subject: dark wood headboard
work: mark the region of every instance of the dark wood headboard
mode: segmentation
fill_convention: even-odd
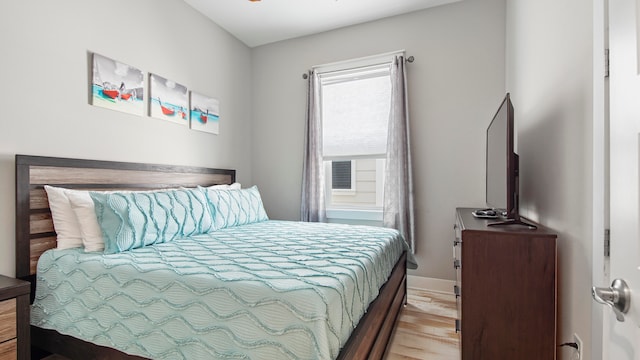
[[[56,246],[56,237],[44,185],[53,185],[68,188],[102,190],[160,189],[167,188],[205,186],[220,184],[230,184],[235,182],[235,170],[123,162],[102,161],[22,155],[16,155],[15,161],[16,187],[16,277],[32,282],[32,297],[35,293],[35,278],[37,262],[43,252]]]

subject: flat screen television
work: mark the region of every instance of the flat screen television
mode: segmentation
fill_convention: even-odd
[[[486,198],[487,206],[493,209],[502,219],[496,222],[489,222],[489,226],[517,224],[531,227],[535,226],[522,220],[519,214],[519,158],[514,149],[514,110],[509,93],[507,93],[487,129],[486,137]]]

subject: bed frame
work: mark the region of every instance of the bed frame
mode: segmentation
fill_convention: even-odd
[[[76,189],[111,190],[137,190],[203,186],[234,183],[235,179],[235,170],[122,162],[16,155],[15,161],[16,171],[16,277],[31,282],[31,296],[32,302],[35,295],[37,261],[43,252],[56,246],[56,237],[46,195],[43,186],[47,184]],[[381,289],[378,297],[370,306],[339,355],[337,359],[379,359],[383,357],[401,308],[406,303],[406,253],[395,266],[390,278]],[[43,351],[59,354],[72,359],[142,359],[114,349],[96,345],[54,331],[31,326],[31,343],[33,352]]]

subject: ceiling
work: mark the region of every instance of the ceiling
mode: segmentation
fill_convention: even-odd
[[[250,47],[317,33],[348,26],[455,2],[461,0],[265,0],[252,2],[248,0],[183,0]]]

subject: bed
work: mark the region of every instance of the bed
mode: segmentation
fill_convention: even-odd
[[[103,255],[70,249],[54,252],[46,251],[56,247],[56,238],[44,185],[54,185],[66,188],[97,190],[152,190],[230,184],[235,181],[235,170],[44,157],[16,155],[16,276],[32,283],[32,301],[38,293],[42,299],[61,296],[48,294],[51,282],[37,290],[36,285],[48,273],[83,262],[112,268]],[[281,251],[267,249],[266,245],[293,250],[301,236],[298,222],[268,221],[215,231],[216,239],[207,234],[195,239],[188,239],[150,246],[123,253],[125,258],[113,261],[134,264],[143,272],[166,271],[158,268],[166,258],[168,267],[176,266],[171,261],[181,262],[179,278],[185,281],[184,287],[192,289],[220,289],[215,284],[201,283],[204,272],[207,278],[223,278],[227,282],[269,284],[264,288],[253,291],[254,300],[242,299],[252,307],[272,295],[254,295],[265,291],[286,292],[279,284],[303,281],[293,287],[297,291],[314,277],[304,277],[307,271],[283,263],[279,269],[268,268],[258,273],[262,280],[256,281],[244,272],[247,268],[265,264],[257,262],[267,259],[268,255],[281,256]],[[310,343],[317,353],[308,352],[308,348],[289,350],[271,350],[274,358],[298,358],[379,359],[383,356],[400,310],[406,299],[406,252],[398,249],[387,261],[389,270],[366,271],[370,284],[385,283],[370,291],[375,298],[366,309],[358,309],[361,298],[338,295],[335,301],[325,301],[324,306],[336,313],[336,321],[328,320],[329,326],[301,330],[287,323],[274,332],[287,332],[299,337],[295,344]],[[33,306],[33,316],[38,325],[31,325],[31,347],[75,359],[124,358],[129,359],[154,357],[179,358],[185,356],[183,352],[172,352],[171,347],[150,352],[137,348],[137,342],[125,339],[101,339],[94,334],[89,341],[81,339],[92,327],[78,328],[76,333],[66,328],[60,332],[48,325],[45,314],[57,310],[47,309],[42,300]],[[172,318],[163,322],[177,321],[189,327],[206,326],[226,316],[231,320],[220,333],[231,337],[237,337],[230,328],[234,326],[235,315],[242,311],[235,308],[224,314],[214,309],[198,312],[191,311],[207,305],[199,303],[188,308],[177,306],[180,319]],[[265,246],[262,253],[247,264],[226,264],[223,269],[200,264],[204,258],[217,257],[228,252],[230,258],[243,257],[232,252],[254,238],[258,242],[249,247]],[[242,354],[216,349],[194,350],[185,354],[203,353],[203,357],[242,358]],[[201,291],[193,297],[212,297],[213,301],[221,296],[233,297],[244,290],[230,290],[221,291]],[[272,302],[295,308],[294,317],[314,313],[309,309],[300,309],[304,301],[294,304],[286,299]],[[346,283],[341,280],[336,283],[344,287],[356,285],[358,297],[364,295],[365,282]],[[314,338],[323,331],[334,334],[328,337],[334,344],[327,349],[339,347],[338,351],[324,349],[324,337]],[[249,314],[256,327],[273,328],[257,315]],[[306,224],[313,227],[307,232],[326,234],[325,224]],[[292,238],[272,238],[272,227],[279,228],[282,234],[294,234]],[[363,232],[369,228],[338,227],[339,231]],[[348,313],[331,306],[336,301],[351,308]],[[293,297],[313,298],[309,293],[289,291]],[[170,273],[157,279],[175,285],[178,280],[168,280]],[[361,244],[354,244],[349,252],[359,251]],[[103,269],[92,267],[98,273],[88,276],[95,279]],[[197,286],[185,282],[190,277],[195,279]],[[209,313],[215,313],[218,319],[207,319]],[[332,291],[320,293],[319,298],[327,297]],[[252,347],[260,344],[245,342],[243,346]],[[291,274],[291,279],[282,279],[281,274]],[[187,343],[196,335],[180,340]],[[323,250],[307,250],[312,252],[326,254]],[[123,277],[125,284],[136,283]],[[237,325],[243,331],[248,331],[245,325]],[[138,288],[133,291],[144,292],[149,289]],[[121,302],[116,308],[129,307]],[[117,296],[101,294],[102,297],[112,298]],[[181,256],[198,256],[185,260]],[[283,315],[265,317],[281,319]],[[64,271],[52,277],[61,278]],[[39,265],[43,274],[36,274]],[[40,265],[37,260],[45,253]],[[271,264],[281,264],[276,258]],[[315,321],[318,315],[308,315]],[[145,326],[138,323],[133,328]],[[276,271],[278,276],[269,277]],[[165,285],[153,284],[157,288]]]

